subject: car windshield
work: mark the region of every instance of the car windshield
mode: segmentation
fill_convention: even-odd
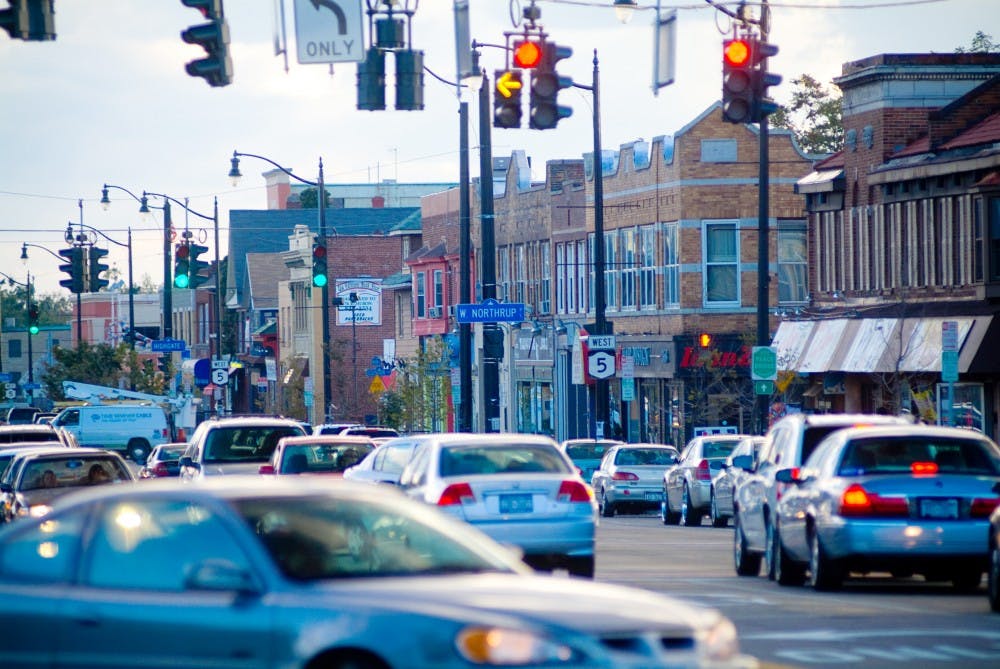
[[[568,467],[557,451],[542,446],[519,444],[491,445],[487,447],[449,447],[442,450],[440,460],[440,473],[441,477],[484,474],[523,472],[569,472]]]
[[[591,443],[573,443],[567,444],[565,450],[567,455],[574,460],[600,460],[608,449],[617,442],[593,442]]]
[[[372,438],[395,438],[399,436],[398,432],[394,430],[386,428],[354,428],[345,430],[342,434],[358,436],[366,436]]]
[[[914,464],[923,463],[941,473],[950,473],[995,476],[1000,473],[1000,465],[995,454],[991,454],[984,443],[979,440],[906,435],[897,437],[855,439],[845,448],[838,472],[839,476],[851,476],[873,474],[888,474],[915,471]]]
[[[258,426],[218,427],[209,431],[206,437],[204,463],[227,463],[252,462],[264,463],[270,459],[280,438],[288,436],[304,436],[304,431],[296,426]]]
[[[100,456],[82,457],[73,456],[62,458],[42,458],[27,463],[20,478],[19,490],[25,491],[52,488],[67,488],[94,485],[132,480],[115,459]]]
[[[633,449],[621,449],[616,457],[616,464],[625,465],[644,465],[665,466],[673,464],[675,462],[672,451],[664,449],[643,449],[633,448]]]
[[[179,459],[186,449],[186,446],[181,446],[179,447],[172,447],[168,448],[164,447],[160,448],[157,455],[157,460],[175,460]]]
[[[302,496],[291,498],[243,499],[234,503],[238,512],[258,537],[278,567],[288,578],[300,581],[328,579],[487,571],[511,571],[511,566],[499,554],[464,543],[427,521],[432,518],[399,510],[399,505],[356,499]]]
[[[372,445],[361,443],[321,443],[319,444],[295,444],[285,448],[279,469],[280,473],[320,473],[341,472],[357,463],[373,450]]]

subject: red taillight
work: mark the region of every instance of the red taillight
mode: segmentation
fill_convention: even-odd
[[[1000,507],[1000,498],[974,498],[970,506],[970,516],[976,518],[984,518],[989,517],[996,508]]]
[[[159,477],[165,477],[169,476],[169,472],[166,463],[162,462],[158,462],[155,466],[153,470],[154,476]]]
[[[703,481],[710,481],[711,479],[710,465],[708,459],[703,459],[697,466],[695,474],[696,480]]]
[[[583,482],[572,480],[564,480],[561,484],[556,497],[561,501],[578,502],[589,502],[591,499],[591,491]]]
[[[169,439],[169,429],[165,427],[162,431],[162,437],[165,439]]]
[[[618,481],[637,481],[639,480],[637,475],[633,473],[624,471],[618,471],[613,474],[612,479]]]
[[[911,472],[917,476],[936,475],[939,470],[938,464],[934,462],[927,462],[920,461],[911,463]]]
[[[439,506],[459,505],[465,503],[474,502],[475,498],[470,485],[467,483],[456,483],[448,486],[442,493],[438,501]]]
[[[909,516],[909,505],[907,499],[903,497],[883,497],[867,491],[860,484],[853,484],[846,489],[842,495],[839,511],[842,516],[869,516],[873,517],[880,516]]]

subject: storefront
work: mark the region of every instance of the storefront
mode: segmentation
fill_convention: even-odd
[[[675,371],[675,344],[672,337],[659,338],[642,335],[617,335],[618,355],[618,374],[612,386],[612,432],[632,443],[661,443],[679,445],[674,428],[676,420],[678,386],[674,381]],[[633,377],[631,381],[626,377],[630,358]]]

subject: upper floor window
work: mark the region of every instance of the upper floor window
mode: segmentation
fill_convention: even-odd
[[[510,301],[510,248],[505,246],[498,249],[496,276],[497,281],[496,292],[496,298],[500,301]]]
[[[621,255],[620,265],[621,269],[621,308],[628,310],[635,310],[637,305],[637,287],[638,265],[636,242],[637,232],[636,228],[627,228],[619,231]]]
[[[426,317],[426,276],[425,272],[416,272],[416,290],[415,294],[416,306],[416,317]]]
[[[435,270],[433,273],[433,288],[434,294],[433,298],[434,302],[433,306],[437,306],[440,307],[444,305],[444,297],[443,270]]]
[[[706,306],[730,306],[739,304],[739,242],[737,221],[732,220],[724,221],[708,221],[703,223],[704,275],[704,302]]]
[[[541,243],[540,248],[541,276],[540,285],[539,308],[539,313],[544,314],[551,314],[551,297],[552,283],[551,279],[552,275],[551,270],[551,247],[550,242],[546,240]]]
[[[679,278],[680,270],[678,244],[678,222],[673,222],[663,223],[662,230],[663,262],[662,269],[664,306],[679,306]]]
[[[22,343],[20,339],[8,339],[8,349],[7,358],[18,358],[22,357]]]
[[[648,225],[639,228],[639,256],[638,260],[640,276],[640,308],[656,308],[656,288],[655,284],[656,270],[656,225]]]
[[[797,221],[779,221],[777,247],[779,303],[799,303],[808,302],[806,222]]]

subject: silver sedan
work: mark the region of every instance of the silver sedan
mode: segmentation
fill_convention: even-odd
[[[714,527],[725,527],[734,514],[734,491],[737,485],[751,472],[761,447],[766,439],[762,436],[748,436],[740,441],[723,463],[722,467],[713,476],[711,484],[709,516]]]
[[[44,518],[28,519],[0,531],[0,666],[167,667],[237,669],[348,669],[441,669],[497,666],[654,668],[752,666],[752,659],[740,655],[735,626],[717,611],[639,589],[533,573],[510,551],[468,525],[406,498],[391,487],[303,477],[226,477],[208,478],[199,486],[165,478],[142,485],[102,486],[65,501]]]
[[[681,454],[680,462],[666,471],[663,480],[664,500],[661,506],[661,519],[664,524],[681,524],[693,526],[699,526],[710,507],[712,472],[720,469],[725,459],[745,435],[706,435],[696,437],[690,440]]]
[[[626,508],[632,509],[659,508],[662,498],[662,482],[664,471],[678,461],[679,453],[673,446],[654,444],[623,444],[611,448],[603,457],[591,480],[601,514],[606,517],[613,517],[616,511]]]

